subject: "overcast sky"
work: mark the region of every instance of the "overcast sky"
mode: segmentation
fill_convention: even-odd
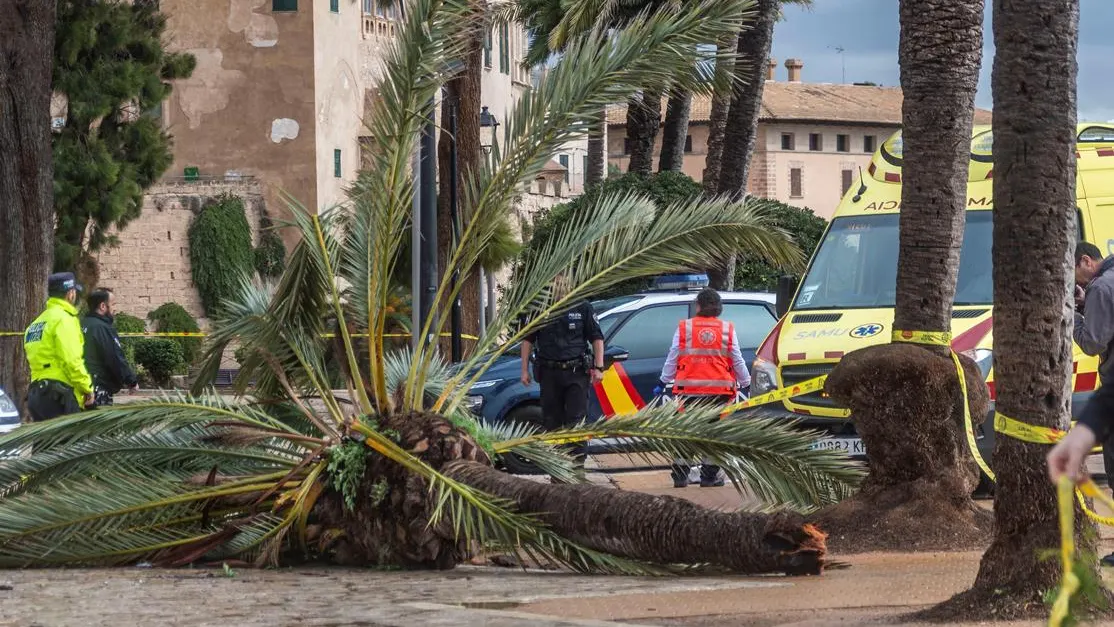
[[[899,85],[897,50],[899,33],[898,0],[813,0],[813,9],[786,6],[784,21],[777,23],[772,53],[778,64],[777,80],[786,80],[785,59],[799,57],[804,63],[802,77],[805,82],[843,82],[841,55],[833,48],[842,47],[847,82],[869,81],[888,86]],[[1114,56],[1114,42],[1108,35],[1114,24],[1114,0],[1081,0],[1081,19],[1079,52],[1078,101],[1080,119],[1086,121],[1114,121],[1114,82],[1108,69]],[[977,106],[991,108],[990,75],[993,47],[990,16],[991,0],[987,0],[984,24],[984,52]]]

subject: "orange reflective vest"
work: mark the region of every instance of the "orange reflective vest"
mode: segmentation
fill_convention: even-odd
[[[715,318],[697,317],[680,322],[677,371],[674,383],[674,393],[678,395],[698,396],[713,395],[734,395],[736,380],[733,370],[731,338],[734,334],[733,324]]]

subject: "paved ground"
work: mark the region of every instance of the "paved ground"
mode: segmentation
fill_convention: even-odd
[[[0,572],[0,626],[69,626],[178,625],[258,627],[294,625],[305,627],[352,625],[404,627],[435,627],[457,625],[562,627],[615,625],[795,627],[899,625],[900,616],[944,600],[971,585],[978,567],[979,552],[917,555],[873,554],[842,556],[852,567],[812,578],[740,577],[666,579],[595,577],[483,567],[466,567],[445,573],[407,573],[335,568],[306,568],[265,571],[239,570],[231,577],[219,571],[195,569],[35,570]],[[671,489],[667,470],[592,473],[595,481],[617,484],[620,488],[683,496],[711,507],[737,508],[743,501],[731,487]],[[618,460],[603,459],[603,466],[619,466]],[[1114,538],[1105,536],[1109,548],[1114,548]],[[1017,622],[1016,627],[1042,624]]]

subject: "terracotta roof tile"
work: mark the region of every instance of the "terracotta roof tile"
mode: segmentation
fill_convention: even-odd
[[[900,87],[882,87],[845,84],[794,83],[770,81],[765,84],[760,119],[764,121],[801,121],[887,125],[900,125],[903,95]],[[690,122],[708,122],[712,101],[709,96],[693,96]],[[608,125],[623,126],[626,122],[626,104],[609,107],[607,114]],[[976,108],[974,120],[975,124],[990,124],[991,111]],[[663,100],[662,115],[666,108]]]

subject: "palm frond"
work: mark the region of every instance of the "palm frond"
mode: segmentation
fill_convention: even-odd
[[[622,281],[656,274],[703,268],[740,250],[748,250],[786,268],[800,263],[801,255],[785,232],[773,226],[767,205],[760,201],[697,200],[668,207],[658,213],[653,202],[644,196],[620,193],[601,196],[594,205],[564,223],[518,270],[518,279],[504,295],[502,307],[477,345],[476,352],[455,376],[440,407],[449,412],[463,400],[468,389],[498,356],[497,346],[519,341],[533,328],[546,323],[548,319]],[[562,274],[572,289],[565,295],[556,299],[551,287]]]
[[[599,28],[572,40],[563,59],[538,87],[519,100],[507,125],[502,150],[496,152],[494,162],[468,181],[463,205],[464,231],[451,253],[434,301],[438,303],[451,302],[463,288],[463,282],[454,286],[451,278],[457,270],[464,276],[475,266],[482,251],[491,240],[522,185],[532,181],[563,144],[585,133],[601,109],[611,102],[622,101],[646,86],[695,83],[691,69],[704,55],[697,46],[739,29],[744,0],[705,0],[688,12],[644,14],[613,35]],[[436,347],[429,341],[430,333],[439,334],[446,322],[429,320],[421,332],[415,363],[407,389],[406,402],[414,407],[422,388],[421,367],[428,363]]]
[[[688,406],[682,411],[673,403],[608,420],[496,443],[495,450],[501,454],[513,452],[522,446],[541,442],[617,438],[622,445],[640,451],[641,456],[656,453],[673,458],[698,460],[705,456],[722,467],[740,491],[749,487],[764,503],[807,509],[837,502],[853,493],[864,473],[842,452],[810,448],[824,434],[802,430],[791,421],[754,416],[719,419],[720,407]]]
[[[499,423],[480,422],[478,426],[479,432],[478,439],[492,443],[493,451],[497,456],[516,455],[530,462],[541,472],[565,483],[579,483],[584,481],[584,475],[578,471],[577,463],[568,452],[546,441],[530,438],[540,433],[537,427],[527,423],[510,421]],[[494,443],[507,442],[522,442],[510,449],[499,450]]]

